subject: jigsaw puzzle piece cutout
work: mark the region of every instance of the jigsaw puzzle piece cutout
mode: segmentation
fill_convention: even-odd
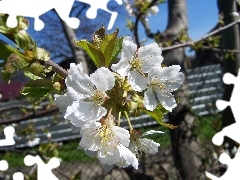
[[[74,0],[61,0],[61,3],[59,3],[59,0],[55,0],[54,8],[58,14],[60,18],[68,24],[68,26],[74,29],[78,28],[80,24],[80,20],[78,18],[74,17],[69,17],[71,11],[74,3],[76,1]],[[48,1],[50,0],[46,0]]]
[[[15,141],[13,137],[14,137],[15,130],[14,127],[10,126],[8,126],[4,128],[4,133],[5,139],[1,139],[0,142],[0,147],[3,146],[7,146],[14,145],[15,143]]]
[[[224,128],[219,132],[214,135],[212,139],[212,141],[215,145],[219,146],[223,144],[224,138],[224,136],[226,136],[230,138],[236,142],[240,143],[240,124],[238,123],[234,123]]]
[[[37,164],[37,170],[38,168],[37,174],[38,180],[44,180],[49,179],[54,180],[58,180],[58,178],[52,173],[52,169],[56,168],[60,166],[60,161],[59,159],[55,157],[51,158],[47,164],[44,163],[41,158],[37,155],[37,156],[28,155],[24,158],[24,162],[26,166],[31,166],[35,164]]]
[[[7,20],[7,26],[11,28],[15,28],[17,25],[17,21],[16,17],[18,16],[22,16],[34,18],[34,29],[38,31],[44,28],[44,22],[38,18],[40,17],[40,16],[54,8],[58,14],[61,18],[64,21],[72,28],[76,28],[79,26],[80,22],[77,18],[73,18],[69,17],[70,12],[72,8],[74,1],[75,0],[62,0],[60,4],[58,0],[20,0],[22,1],[16,0],[1,0],[0,3],[0,12],[5,14],[9,14],[9,16]]]
[[[227,170],[221,177],[217,177],[211,174],[212,173],[205,172],[206,176],[211,179],[214,180],[239,180],[240,174],[239,168],[240,164],[240,149],[238,148],[237,152],[234,158],[232,159],[231,160],[230,156],[226,153],[225,152],[220,155],[219,160],[222,164],[226,164],[227,166]]]
[[[13,174],[13,180],[24,180],[24,176],[23,173],[19,172],[17,172]]]
[[[230,106],[234,116],[236,123],[240,123],[240,113],[239,109],[240,91],[240,70],[239,68],[238,76],[235,76],[229,73],[225,73],[223,77],[223,82],[226,84],[233,84],[234,86],[232,92],[231,98],[230,99],[228,103],[226,100],[225,104],[223,101],[218,101],[217,100],[216,105],[220,107],[218,108],[223,108],[227,106]]]
[[[6,171],[7,170],[9,166],[7,161],[5,160],[1,160],[0,163],[0,171]]]
[[[240,143],[240,130],[239,132],[240,126],[240,113],[238,105],[239,104],[240,96],[240,71],[239,69],[238,76],[235,76],[229,73],[225,73],[223,77],[223,82],[226,84],[234,84],[234,86],[231,97],[229,101],[219,100],[216,101],[216,105],[219,110],[223,110],[228,106],[230,106],[233,113],[233,115],[235,119],[235,123],[223,128],[220,132],[217,133],[213,136],[212,141],[214,144],[219,146],[222,145],[222,144],[224,140],[224,136],[226,136],[239,143]]]
[[[108,25],[107,30],[113,29],[112,28],[114,23],[117,17],[118,13],[116,12],[111,11],[107,8],[108,2],[111,0],[103,0],[99,1],[93,0],[76,0],[83,3],[91,5],[89,6],[91,7],[87,10],[86,15],[89,19],[94,19],[96,18],[98,9],[101,9],[111,14],[110,20]],[[120,5],[122,5],[122,0],[114,0]]]

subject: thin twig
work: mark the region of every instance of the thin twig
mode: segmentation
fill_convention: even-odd
[[[240,53],[240,51],[239,50],[231,49],[224,49],[216,48],[208,46],[202,46],[202,49],[205,50],[209,50],[218,52],[231,53]]]
[[[191,41],[180,44],[175,45],[167,47],[163,47],[162,50],[163,51],[171,50],[184,47],[193,45],[198,42],[206,39],[211,36],[216,34],[229,28],[239,23],[240,23],[240,19],[238,20],[233,22],[225,26],[223,26],[207,34],[201,38],[198,39],[194,41]]]
[[[45,61],[45,66],[48,67],[52,67],[52,70],[60,75],[61,77],[66,78],[68,76],[68,72],[61,67],[53,61],[51,60],[47,60],[49,61]]]
[[[139,21],[142,17],[144,14],[144,12],[141,12],[137,14],[134,27],[134,35],[136,44],[139,49],[140,45],[138,33],[138,25]],[[152,0],[151,3],[150,2],[146,8],[147,9],[153,6],[157,1],[158,0]]]

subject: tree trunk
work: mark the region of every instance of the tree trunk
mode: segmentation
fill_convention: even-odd
[[[187,17],[186,0],[169,0],[168,2],[168,6],[169,18],[167,27],[165,31],[161,35],[161,41],[169,41],[169,40],[175,44],[177,44],[177,38],[183,31],[187,31],[188,25]],[[184,67],[185,52],[184,48],[178,48],[178,49],[167,51],[163,53],[164,57],[164,62],[167,66],[175,64],[181,65],[183,69]]]
[[[239,34],[239,25],[237,24],[230,28],[229,28],[222,32],[222,48],[225,49],[231,49],[238,50],[240,49]],[[222,0],[218,0],[218,4],[219,12],[223,17],[224,24],[226,25],[232,22],[237,21],[239,17],[238,16],[234,16],[233,12],[237,13],[237,9],[236,2],[235,0],[227,0],[229,1]],[[224,63],[224,71],[232,74],[236,76],[237,76],[239,68],[240,68],[240,55],[239,53],[235,53],[232,58],[227,58],[227,56],[225,56]],[[222,118],[223,118],[222,122],[222,126],[225,127],[235,122],[231,109],[228,107],[223,111]],[[233,85],[226,85],[224,88],[224,94],[223,99],[227,101],[229,101],[232,93],[233,87]]]
[[[201,157],[200,148],[196,138],[193,138],[192,134],[192,130],[194,127],[194,116],[190,112],[190,108],[188,88],[188,84],[186,78],[181,88],[174,94],[178,100],[178,106],[174,109],[172,113],[169,113],[169,122],[175,125],[179,125],[177,129],[171,130],[170,129],[173,156],[176,168],[178,169],[178,175],[181,179],[185,180],[200,179],[195,175],[199,174],[200,166],[202,165],[200,157]],[[168,4],[169,19],[166,31],[160,36],[162,37],[161,41],[170,41],[174,44],[178,44],[178,37],[183,31],[187,31],[188,25],[187,17],[186,0],[169,0]],[[181,65],[181,70],[186,76],[185,61],[186,63],[185,48],[177,48],[179,49],[170,50],[163,53],[164,60],[164,64],[168,66],[173,65]]]
[[[68,26],[65,22],[61,20],[61,21],[64,31],[66,37],[73,54],[75,61],[76,64],[79,64],[81,62],[83,66],[84,73],[89,74],[88,65],[86,60],[84,51],[73,42],[77,40],[77,38],[74,30]]]

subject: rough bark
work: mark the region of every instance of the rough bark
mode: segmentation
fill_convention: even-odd
[[[175,165],[178,170],[179,178],[185,180],[196,179],[196,175],[199,171],[202,164],[200,158],[201,154],[199,150],[200,148],[196,138],[192,138],[192,130],[194,126],[194,118],[190,113],[189,103],[188,84],[185,77],[185,80],[181,89],[176,92],[175,95],[179,102],[177,107],[169,115],[169,119],[170,123],[176,125],[180,125],[175,130],[170,130],[172,146],[173,154]],[[179,43],[177,38],[183,31],[187,31],[188,25],[187,17],[186,0],[169,0],[168,3],[169,21],[166,30],[162,33],[161,37],[162,37],[161,41],[169,41],[169,40],[175,44]],[[175,64],[181,66],[181,70],[185,75],[185,61],[186,63],[185,48],[177,48],[179,49],[170,50],[163,53],[164,59],[164,63],[168,66]]]
[[[167,27],[165,31],[161,35],[161,41],[167,41],[169,40],[175,44],[176,43],[180,43],[177,41],[177,37],[184,31],[187,31],[188,25],[187,16],[186,1],[184,0],[169,0],[168,2],[168,6],[169,18]],[[179,48],[177,49],[164,52],[164,63],[168,66],[173,64],[177,64],[182,66],[183,69],[184,67],[184,61],[185,57],[184,48]]]
[[[233,49],[238,50],[240,49],[239,34],[239,24],[238,26],[237,24],[232,27],[222,32],[222,48],[225,49]],[[223,17],[223,20],[225,24],[226,25],[237,20],[240,17],[234,16],[233,12],[237,13],[237,8],[236,1],[234,0],[230,0],[226,1],[222,0],[218,0],[218,4],[219,12]],[[240,68],[240,54],[238,53],[233,54],[233,59],[225,57],[224,62],[224,71],[233,74],[237,76],[239,68]],[[223,127],[227,126],[235,122],[231,109],[228,107],[223,111],[223,115],[222,116],[223,120],[222,123]],[[233,85],[226,85],[224,88],[224,92],[223,99],[227,101],[229,101],[232,93],[233,87]]]

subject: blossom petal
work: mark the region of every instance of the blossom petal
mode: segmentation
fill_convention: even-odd
[[[95,85],[97,89],[103,92],[104,92],[113,88],[115,84],[115,79],[112,73],[113,72],[111,72],[106,68],[103,67],[98,69],[97,68],[96,72],[90,75],[91,82]]]
[[[105,114],[106,116],[107,110],[105,108],[99,105],[96,105],[92,102],[84,101],[79,101],[79,104],[77,108],[78,111],[75,111],[75,115],[79,120],[84,121],[93,120],[97,120],[101,119]]]
[[[124,167],[122,168],[129,166],[130,164],[135,168],[133,169],[138,169],[138,159],[136,157],[129,149],[122,145],[120,145],[118,146],[120,153],[120,157],[122,158],[118,160],[120,161],[115,164],[119,166],[120,167]]]
[[[75,72],[79,72],[77,73],[83,74],[83,67],[81,61],[80,63],[76,65],[75,63],[70,63],[70,65],[69,74],[73,74]]]
[[[162,105],[165,109],[171,112],[173,108],[175,108],[177,105],[173,95],[170,93],[166,92],[162,93],[158,91],[156,93],[158,98]]]
[[[179,65],[173,65],[171,66],[162,68],[160,73],[158,74],[158,78],[161,82],[162,80],[166,86],[166,88],[171,90],[172,91],[173,91],[179,88],[181,85],[183,81],[184,77],[183,73],[179,72],[181,68],[180,67]]]
[[[80,121],[75,115],[76,110],[77,111],[78,106],[78,102],[73,102],[71,106],[68,106],[66,112],[64,116],[64,118],[69,120],[74,126],[79,127],[83,126],[85,123],[84,121]]]
[[[147,78],[142,75],[137,71],[136,70],[132,70],[129,74],[128,78],[129,82],[129,83],[135,91],[141,92],[147,88]]]
[[[81,140],[79,144],[79,148],[83,149],[87,149],[91,151],[97,151],[100,147],[101,149],[101,137],[99,136],[97,136],[97,132],[95,128],[91,129],[87,129],[83,134]]]
[[[153,134],[160,133],[165,133],[161,131],[150,130],[146,132],[141,135],[141,137],[142,137]]]
[[[65,81],[68,88],[68,90],[72,96],[72,98],[76,100],[80,98],[82,98],[82,96],[92,94],[92,88],[93,86],[91,82],[90,77],[86,74],[81,73],[83,72],[77,71],[82,68],[81,66],[77,68],[76,66],[72,65],[70,67],[70,72]],[[74,67],[74,69],[71,69],[71,67]],[[89,86],[90,85],[92,86]],[[83,95],[80,95],[81,94]]]
[[[131,61],[132,59],[132,58],[136,52],[137,50],[137,45],[134,43],[133,42],[130,36],[128,36],[123,39],[122,48],[122,57],[126,58],[127,61]]]
[[[97,151],[84,150],[85,154],[92,158],[96,157],[97,155]]]
[[[73,99],[72,101],[71,97],[67,96],[66,94],[62,95],[56,95],[58,94],[54,95],[55,99],[55,102],[58,107],[60,112],[64,114],[66,113],[67,107],[73,103]]]
[[[112,129],[113,133],[117,138],[119,142],[120,143],[124,145],[124,146],[128,146],[130,141],[130,136],[129,131],[123,128],[117,126],[113,126]]]
[[[157,153],[158,152],[158,148],[160,145],[161,144],[157,143],[150,139],[143,138],[139,140],[139,150],[148,154],[153,154],[153,155]]]
[[[157,43],[154,42],[145,46],[140,47],[138,51],[138,55],[140,59],[141,59],[143,64],[142,67],[143,72],[146,73],[152,68],[155,66],[160,66],[163,60],[163,58],[161,54],[162,52],[161,48],[159,47]]]
[[[130,63],[133,59],[134,54],[135,54],[137,49],[137,45],[133,43],[130,37],[128,36],[123,39],[122,48],[122,52],[120,60],[117,64],[113,64],[111,67],[112,70],[118,73],[123,76],[126,76],[130,70]]]
[[[157,105],[157,103],[155,95],[151,86],[147,89],[148,90],[144,92],[144,105],[147,110],[153,111]]]
[[[124,77],[125,75],[126,77],[130,69],[130,65],[126,58],[122,58],[117,64],[112,64],[111,69],[116,72],[120,74],[120,75]]]
[[[111,146],[103,146],[102,148],[98,150],[97,157],[102,164],[105,165],[105,164],[110,165],[116,164],[116,161],[117,163],[120,157],[120,154],[119,149]]]

